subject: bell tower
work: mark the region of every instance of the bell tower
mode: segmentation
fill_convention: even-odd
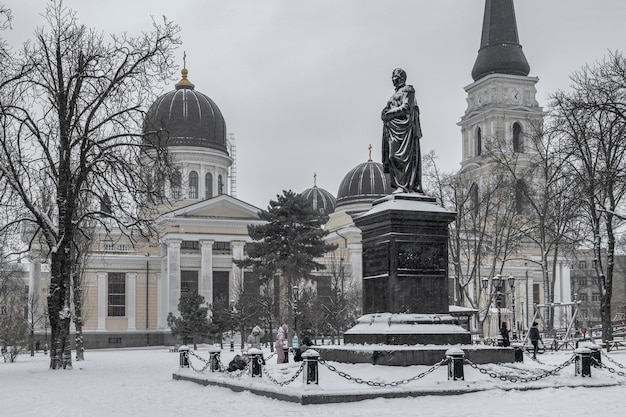
[[[533,152],[529,142],[535,133],[543,118],[543,113],[537,102],[535,85],[538,81],[538,77],[529,77],[530,68],[519,41],[513,0],[486,0],[480,48],[472,72],[473,83],[465,87],[467,94],[467,108],[459,123],[462,133],[462,157],[460,174],[473,177],[478,183],[481,176],[489,174],[487,151],[493,149],[502,152]]]

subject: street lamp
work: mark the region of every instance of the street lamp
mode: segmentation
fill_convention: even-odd
[[[293,294],[293,303],[294,325],[294,340],[298,341],[297,340],[297,326],[298,306],[299,290],[298,286],[293,286],[292,290]]]
[[[511,291],[513,316],[512,321],[511,331],[513,335],[513,339],[517,341],[516,322],[516,317],[515,294],[515,277],[511,275],[508,278],[508,283]]]
[[[489,307],[491,304],[491,298],[495,296],[497,311],[498,309],[498,325],[501,326],[501,308],[502,292],[501,292],[504,280],[502,278],[500,274],[496,274],[492,279],[492,290],[489,294]],[[484,277],[481,279],[482,289],[488,289],[489,285],[489,278]],[[501,328],[498,327],[498,331]]]
[[[235,300],[231,300],[230,303],[230,322],[231,326],[230,339],[230,352],[234,352],[234,324],[235,304]]]
[[[146,318],[145,322],[146,328],[146,338],[147,346],[151,345],[150,344],[149,333],[149,262],[148,258],[150,254],[147,252],[145,253],[146,259],[146,287],[145,285],[146,295],[145,299],[146,305]]]
[[[47,339],[48,323],[49,323],[48,318],[48,313],[46,310],[44,313],[44,327],[45,331],[44,348],[44,354],[47,355],[48,347]]]

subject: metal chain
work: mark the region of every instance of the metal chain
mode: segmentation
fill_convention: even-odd
[[[617,362],[613,359],[606,353],[603,351],[601,351],[602,355],[610,362],[614,364],[620,368],[625,369],[626,369],[626,367],[623,365]]]
[[[519,382],[525,383],[528,382],[537,381],[550,376],[557,375],[559,371],[560,371],[571,364],[575,362],[575,354],[569,360],[558,366],[553,370],[548,371],[541,375],[530,377],[519,377],[515,376],[499,375],[484,368],[482,368],[472,362],[466,358],[465,362],[475,369],[476,369],[483,374],[487,375],[492,378],[502,380],[500,381]]]
[[[199,356],[192,351],[188,351],[187,360],[188,364],[190,365],[191,369],[198,373],[201,373],[205,371],[210,366],[210,362]],[[201,369],[197,369],[193,364],[191,360],[191,356],[193,356],[203,362],[206,365]]]
[[[445,358],[427,370],[411,378],[406,379],[387,383],[388,382],[380,382],[363,380],[362,378],[354,377],[344,372],[339,370],[325,361],[321,359],[318,361],[325,366],[331,371],[348,380],[360,384],[366,384],[373,387],[394,387],[408,383],[422,378],[431,373],[436,369],[442,365],[447,363],[449,359]]]
[[[289,384],[296,380],[302,372],[304,368],[304,361],[300,366],[299,368],[293,376],[289,379],[285,381],[279,381],[274,378],[267,371],[267,367],[266,369],[265,365],[261,365],[263,372],[264,370],[264,375],[273,383],[280,386],[284,386]]]
[[[614,373],[620,376],[625,377],[626,377],[626,373],[622,371],[618,371],[613,368],[608,367],[608,366],[603,363],[598,361],[594,358],[592,358],[596,365],[607,370],[611,373]]]

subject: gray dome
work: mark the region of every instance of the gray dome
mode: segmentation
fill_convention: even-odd
[[[187,80],[187,69],[182,69],[183,79],[176,85],[176,89],[161,96],[152,104],[147,113],[144,123],[144,132],[148,141],[155,145],[178,146],[191,146],[214,149],[227,152],[226,137],[226,125],[219,107],[208,96],[195,90],[194,85]],[[164,134],[160,135],[152,133],[161,129],[166,130]]]
[[[361,164],[354,168],[345,176],[340,185],[337,195],[337,201],[336,208],[344,205],[363,202],[370,203],[377,199],[385,196],[391,193],[390,185],[383,171],[383,164],[370,160]]]
[[[314,186],[314,187],[307,189],[300,194],[305,198],[306,198],[310,205],[313,209],[318,215],[327,216],[333,212],[335,208],[336,200],[334,196],[329,192],[325,189]]]

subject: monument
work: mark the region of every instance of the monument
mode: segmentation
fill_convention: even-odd
[[[456,324],[456,319],[449,314],[448,289],[448,226],[455,218],[455,214],[436,204],[435,198],[424,195],[421,183],[421,166],[420,141],[422,134],[414,87],[406,84],[406,72],[397,67],[391,75],[395,91],[382,111],[383,131],[382,158],[385,171],[389,173],[393,193],[374,202],[370,210],[355,219],[355,224],[362,232],[363,262],[363,315],[356,325],[344,334],[345,343],[402,345],[427,344],[471,344],[470,332]]]

